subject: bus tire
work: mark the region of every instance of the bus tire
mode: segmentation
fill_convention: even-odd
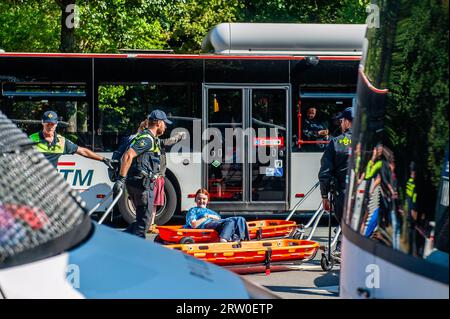
[[[175,188],[170,180],[165,176],[164,192],[165,198],[165,205],[157,210],[155,220],[156,225],[163,225],[169,221],[172,217],[176,211],[178,198]],[[127,190],[125,188],[123,196],[119,200],[117,204],[120,212],[123,218],[126,222],[130,224],[134,222],[136,218],[135,208],[134,205],[129,197]]]

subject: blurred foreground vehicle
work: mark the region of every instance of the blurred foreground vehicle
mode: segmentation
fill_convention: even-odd
[[[30,141],[10,120],[0,113],[0,298],[170,298],[206,298],[210,299],[241,298],[275,298],[268,290],[253,285],[229,271],[186,255],[95,223],[88,217],[78,192],[73,190],[43,156],[34,150]]]

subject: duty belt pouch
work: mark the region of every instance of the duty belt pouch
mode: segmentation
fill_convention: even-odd
[[[142,179],[143,185],[143,187],[147,189],[150,188],[151,184],[153,183],[153,179],[150,177],[145,177]]]

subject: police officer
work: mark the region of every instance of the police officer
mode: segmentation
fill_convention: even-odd
[[[105,163],[108,167],[112,168],[111,161],[110,159],[103,157],[86,148],[78,146],[69,140],[56,133],[56,129],[58,124],[58,116],[56,112],[52,111],[46,111],[42,117],[42,124],[43,128],[42,131],[30,135],[29,137],[35,144],[36,149],[45,156],[56,169],[59,156],[66,154],[76,154]]]
[[[318,177],[319,177],[321,195],[324,210],[330,211],[330,201],[328,196],[331,191],[334,191],[334,209],[335,215],[340,222],[342,217],[344,202],[346,182],[346,177],[348,164],[349,150],[351,146],[351,130],[353,117],[352,114],[352,108],[348,107],[336,117],[339,119],[342,132],[342,134],[336,137],[332,138],[325,150],[321,160],[321,165]],[[334,184],[334,190],[331,189],[333,182]]]
[[[160,110],[153,110],[148,117],[148,128],[142,130],[133,140],[130,147],[123,155],[120,168],[119,177],[114,186],[114,191],[117,192],[124,187],[126,181],[128,193],[136,209],[136,222],[130,225],[126,231],[140,237],[145,238],[146,231],[149,227],[154,200],[154,182],[160,170],[160,151],[158,137],[164,134],[167,124],[173,124],[168,119],[165,113]]]

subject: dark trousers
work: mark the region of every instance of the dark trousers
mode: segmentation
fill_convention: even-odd
[[[344,206],[345,196],[344,192],[341,192],[334,195],[334,214],[340,225],[343,216],[343,212]]]
[[[141,180],[135,181],[127,181],[127,190],[131,200],[135,206],[136,212],[136,221],[128,226],[126,232],[133,234],[139,237],[145,238],[146,233],[150,225],[154,199],[154,183],[142,183]]]
[[[345,194],[342,192],[337,192],[333,195],[334,215],[337,220],[339,224],[341,224],[343,213],[345,198]],[[336,250],[340,252],[341,246],[341,238],[342,234],[340,234],[338,240],[336,244]]]

